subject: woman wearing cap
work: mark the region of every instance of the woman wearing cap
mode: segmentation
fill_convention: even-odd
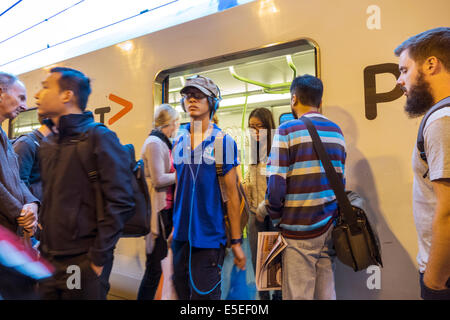
[[[174,189],[176,177],[171,153],[172,145],[170,138],[174,137],[178,128],[179,113],[168,104],[163,104],[157,108],[155,113],[154,128],[144,143],[142,150],[142,157],[144,164],[146,179],[151,199],[152,212],[151,227],[151,233],[146,236],[146,269],[138,293],[138,300],[153,300],[155,295],[160,279],[162,273],[161,262],[167,255],[168,249],[167,240],[171,232],[173,223],[172,218]]]

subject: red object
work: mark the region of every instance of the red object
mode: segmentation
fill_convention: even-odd
[[[0,265],[14,270],[32,279],[39,280],[50,277],[54,271],[54,267],[44,259],[40,257],[38,252],[25,244],[25,241],[4,227],[0,226]]]

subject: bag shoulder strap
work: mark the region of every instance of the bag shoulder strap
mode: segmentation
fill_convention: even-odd
[[[77,143],[76,147],[78,156],[81,164],[84,170],[87,174],[90,181],[94,189],[95,194],[97,218],[98,222],[104,221],[104,212],[103,197],[99,180],[99,176],[94,155],[94,150],[95,146],[94,141],[95,130],[99,127],[104,125],[100,123],[96,123],[94,122],[88,126],[88,128],[81,139]]]
[[[450,97],[448,97],[440,101],[435,105],[426,113],[421,122],[419,128],[417,140],[417,147],[421,158],[427,163],[427,159],[425,151],[424,142],[424,137],[423,132],[427,121],[430,116],[435,112],[445,107],[446,107],[450,106]]]
[[[222,131],[219,131],[215,138],[214,143],[214,154],[215,160],[216,174],[218,178],[219,186],[221,193],[223,202],[225,203],[229,200],[226,192],[223,171],[223,141],[225,137]]]
[[[21,135],[11,141],[11,144],[14,145],[17,141],[23,137],[28,138],[39,147],[40,146],[40,142],[38,137],[34,131],[33,131]]]
[[[36,132],[36,130],[32,130],[34,131],[30,132],[21,135],[12,141],[11,140],[11,144],[14,146],[18,141],[20,139],[23,137],[31,140],[29,140],[35,149],[33,149],[34,158],[34,162],[33,166],[37,165],[39,156],[38,157],[39,152],[36,151],[40,148],[40,143],[42,139]]]
[[[42,137],[35,131],[37,130],[33,130],[32,132],[28,134],[28,135],[33,142],[37,147],[36,151],[39,150],[42,139]],[[34,161],[35,161],[34,165],[38,164],[39,158],[39,152],[34,152]]]
[[[31,140],[39,147],[40,147],[40,143],[42,139],[35,130],[27,134],[28,138],[29,136]]]
[[[336,196],[337,202],[341,209],[340,212],[342,215],[342,219],[347,223],[351,225],[356,224],[356,215],[350,214],[353,210],[350,202],[345,191],[344,186],[341,180],[337,174],[335,170],[320,138],[314,125],[310,119],[305,116],[300,118],[305,124],[312,139],[314,149],[324,167],[326,175],[333,190]]]

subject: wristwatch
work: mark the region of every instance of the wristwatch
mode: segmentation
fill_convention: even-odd
[[[230,241],[231,245],[238,244],[238,243],[240,244],[244,243],[243,242],[242,236],[241,238],[235,239],[231,239]]]

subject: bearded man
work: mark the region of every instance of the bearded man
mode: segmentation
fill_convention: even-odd
[[[397,81],[404,91],[407,98],[405,110],[411,118],[424,116],[420,126],[417,147],[414,148],[412,164],[414,173],[413,194],[413,212],[419,240],[419,250],[417,258],[420,273],[421,293],[423,299],[450,299],[450,137],[450,27],[432,29],[411,37],[396,48],[394,52],[399,58],[399,64],[400,76]]]

